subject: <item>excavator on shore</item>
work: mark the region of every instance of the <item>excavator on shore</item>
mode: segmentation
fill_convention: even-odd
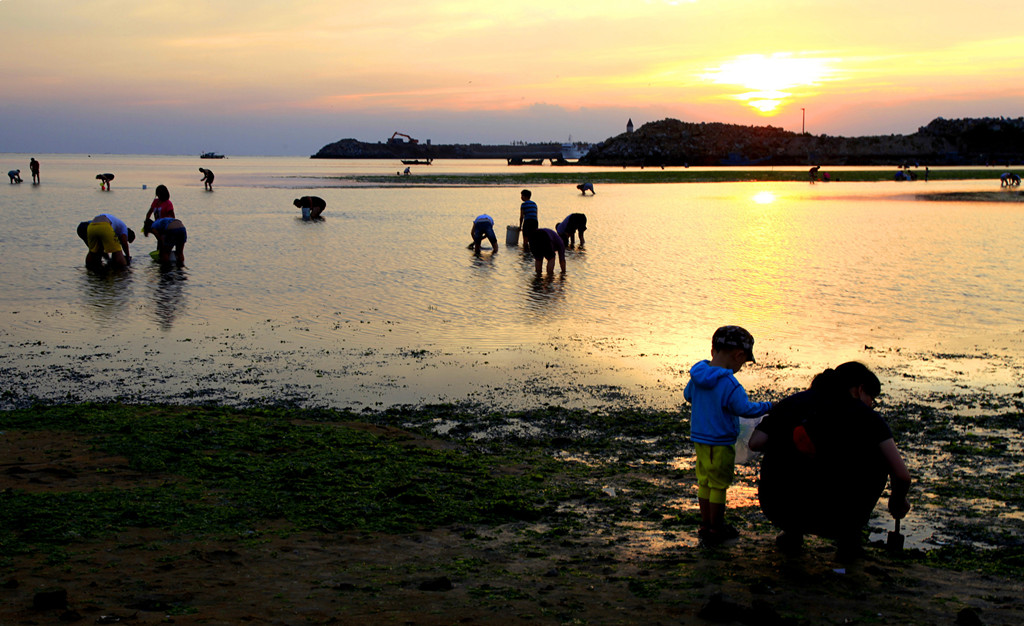
[[[416,145],[420,142],[416,139],[406,134],[395,131],[389,141],[390,144],[396,141],[396,137],[404,137],[407,139],[409,144]]]

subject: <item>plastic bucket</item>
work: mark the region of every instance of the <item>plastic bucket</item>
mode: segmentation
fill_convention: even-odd
[[[311,207],[307,206],[301,207],[302,215],[302,220],[308,221],[312,218],[310,216],[311,214]]]
[[[508,225],[506,231],[506,246],[517,246],[519,242],[520,229],[518,226]]]

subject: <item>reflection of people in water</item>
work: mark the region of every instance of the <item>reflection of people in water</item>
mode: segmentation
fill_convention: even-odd
[[[9,170],[8,175],[10,180],[10,184],[20,183],[23,182],[20,176],[20,168],[15,170]]]
[[[114,180],[114,175],[110,173],[97,174],[95,178],[101,181],[101,189],[108,191],[110,190],[110,181]]]
[[[33,184],[40,184],[40,165],[38,161],[34,158],[30,158],[30,163],[29,165]]]
[[[547,274],[552,277],[555,257],[558,256],[561,274],[565,274],[566,270],[565,255],[565,246],[560,235],[551,229],[537,229],[532,232],[529,239],[530,247],[535,260],[535,270],[537,275],[541,275],[544,260],[547,259]]]
[[[204,188],[208,191],[212,191],[212,186],[214,179],[214,173],[209,169],[200,167],[199,170],[204,176],[201,180],[201,182],[204,182]]]
[[[110,214],[100,214],[87,224],[85,240],[89,250],[85,260],[86,266],[92,268],[100,267],[105,253],[111,255],[110,263],[120,267],[128,266],[131,260],[129,244],[135,240],[135,233],[121,220]]]
[[[169,263],[171,251],[175,252],[176,264],[179,268],[184,267],[184,259],[183,248],[187,240],[187,232],[183,223],[178,218],[164,217],[153,222],[150,230],[158,240],[159,259],[161,263]]]
[[[568,216],[555,227],[555,231],[560,235],[565,245],[572,248],[575,244],[576,233],[579,233],[580,246],[585,245],[584,233],[587,229],[587,218],[585,214],[581,213],[573,213]]]
[[[492,246],[492,251],[496,252],[498,249],[498,243],[493,229],[494,221],[488,214],[483,214],[475,218],[471,231],[471,235],[473,242],[470,246],[477,255],[481,252],[481,243],[484,238],[488,239]]]
[[[293,205],[302,210],[302,216],[303,220],[318,219],[326,208],[326,203],[322,198],[315,196],[304,196],[294,200]]]
[[[595,193],[593,185],[591,182],[588,182],[577,185],[577,189],[581,191],[582,195],[586,195],[587,190],[589,190],[593,196]]]

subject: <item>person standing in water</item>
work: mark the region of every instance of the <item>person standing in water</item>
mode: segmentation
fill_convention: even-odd
[[[29,165],[33,184],[40,184],[40,165],[38,161],[34,158],[30,158],[30,163]]]
[[[532,199],[532,194],[530,190],[525,189],[521,191],[521,202],[519,224],[520,229],[524,242],[524,251],[529,251],[531,243],[531,235],[539,228],[538,215],[538,206]]]

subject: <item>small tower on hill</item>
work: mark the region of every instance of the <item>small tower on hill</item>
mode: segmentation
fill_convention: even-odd
[[[629,133],[633,133],[634,131],[634,126],[632,121],[630,117],[629,119],[626,126],[626,132]]]

